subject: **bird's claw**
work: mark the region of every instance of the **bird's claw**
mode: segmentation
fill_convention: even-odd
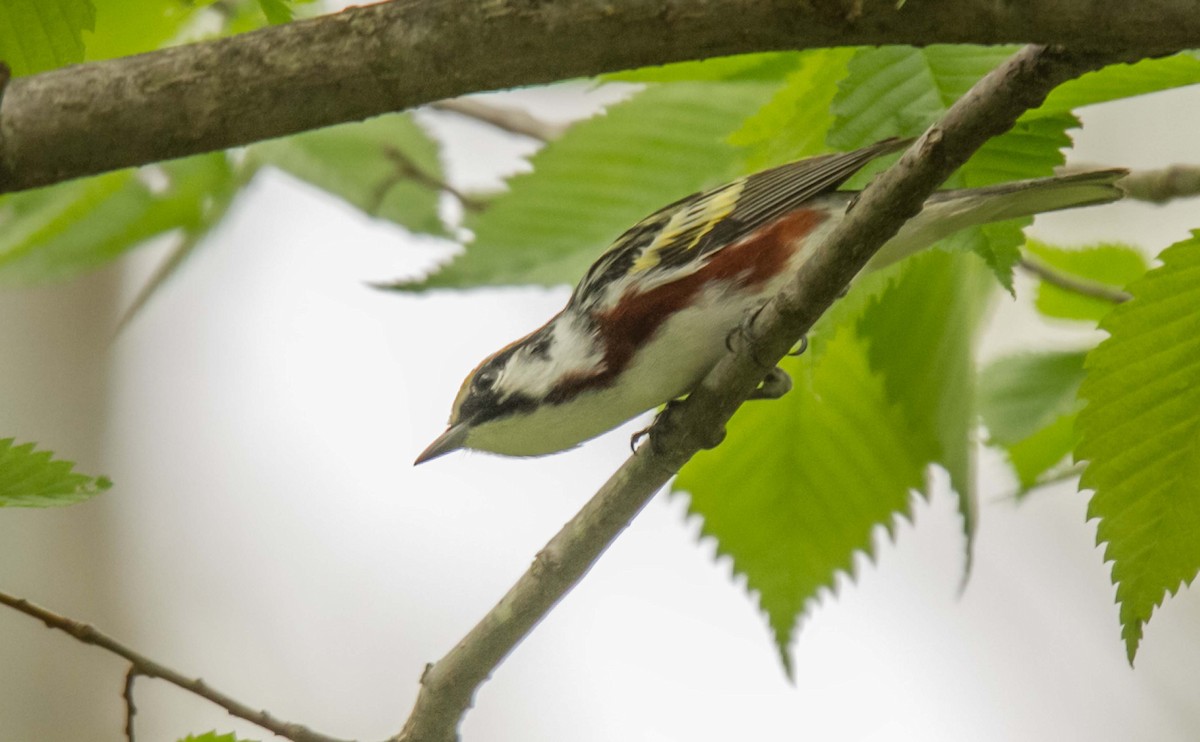
[[[775,366],[768,372],[754,392],[750,395],[749,399],[762,400],[778,399],[790,391],[793,385],[790,375],[782,368]]]
[[[747,315],[736,327],[732,329],[726,337],[725,344],[728,352],[736,352],[733,341],[734,337],[740,335],[749,342],[750,351],[749,356],[756,364],[765,369],[773,368],[773,364],[764,363],[756,356],[757,343],[753,328],[753,324],[767,304],[763,303]]]

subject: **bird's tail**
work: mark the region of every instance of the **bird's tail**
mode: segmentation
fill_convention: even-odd
[[[918,251],[964,228],[1063,209],[1107,203],[1121,199],[1124,193],[1116,183],[1129,172],[1123,169],[1109,169],[1052,177],[1012,182],[988,187],[938,191],[927,200],[921,213],[910,220],[879,252],[870,264],[870,268],[881,268]]]

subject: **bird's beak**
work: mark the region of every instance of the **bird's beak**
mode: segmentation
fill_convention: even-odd
[[[418,465],[459,449],[465,445],[469,426],[465,423],[461,422],[451,426],[428,446],[415,460],[414,465]]]

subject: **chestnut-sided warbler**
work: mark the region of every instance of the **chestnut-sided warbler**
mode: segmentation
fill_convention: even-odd
[[[574,447],[642,413],[689,393],[727,351],[728,337],[785,284],[846,213],[857,194],[835,190],[870,160],[905,147],[909,142],[892,139],[851,152],[818,156],[753,174],[667,205],[630,228],[588,269],[563,309],[543,326],[489,356],[467,376],[455,400],[448,429],[417,457],[417,465],[463,447],[515,456],[542,455]],[[965,227],[1065,208],[1111,202],[1123,194],[1114,184],[1126,171],[1106,170],[971,189],[939,191],[871,261],[876,267],[902,258]],[[764,390],[762,396],[777,396],[778,391]]]

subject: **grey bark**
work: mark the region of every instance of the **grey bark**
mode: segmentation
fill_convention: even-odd
[[[1135,3],[1092,0],[958,0],[935,3],[911,0],[897,9],[895,0],[501,0],[396,0],[227,38],[62,69],[10,81],[0,105],[0,193],[33,188],[91,174],[217,150],[404,109],[473,92],[536,84],[640,66],[746,52],[860,44],[1025,43],[1062,44],[1078,50],[1131,51],[1142,57],[1200,46],[1200,14],[1193,0],[1147,0]]]

